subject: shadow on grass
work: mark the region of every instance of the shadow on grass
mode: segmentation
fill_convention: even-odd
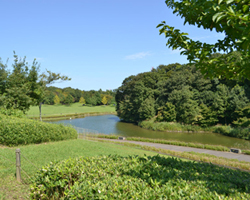
[[[249,185],[250,181],[250,173],[237,170],[220,167],[212,164],[192,162],[190,161],[183,161],[177,158],[170,157],[166,158],[159,156],[140,158],[141,164],[139,168],[131,169],[128,171],[124,171],[124,174],[146,180],[150,177],[161,185],[163,185],[170,181],[174,182],[178,180],[184,181],[188,183],[195,182],[202,182],[205,187],[212,192],[220,194],[228,195],[237,192],[235,191],[241,192],[250,193],[250,189]]]
[[[135,156],[124,157],[117,155],[109,155],[89,158],[85,157],[70,159],[58,163],[50,164],[38,172],[32,187],[31,196],[35,199],[39,197],[38,194],[43,194],[49,199],[58,198],[62,197],[68,199],[166,199],[166,197],[170,199],[218,199],[222,198],[237,199],[249,199],[250,195],[249,180],[250,182],[250,173],[221,167],[210,164],[187,161],[171,157],[152,156],[143,156],[145,157]]]

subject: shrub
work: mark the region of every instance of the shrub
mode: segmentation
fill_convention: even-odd
[[[215,133],[219,133],[225,135],[227,135],[227,137],[232,129],[230,126],[216,126],[214,130]]]
[[[249,173],[228,169],[205,163],[196,163],[189,161],[184,161],[171,157],[166,158],[161,156],[145,157],[136,156],[124,157],[115,155],[111,156],[105,156],[90,158],[83,157],[75,159],[69,159],[65,161],[56,163],[51,163],[40,170],[34,178],[34,182],[31,186],[31,199],[187,199],[250,199],[248,181],[250,177]]]
[[[77,139],[77,132],[75,129],[61,125],[55,124],[51,124],[33,120],[24,118],[19,118],[8,116],[0,115],[1,120],[0,121],[0,144],[10,146],[23,145],[35,143],[40,143],[53,141],[57,141],[69,139]]]

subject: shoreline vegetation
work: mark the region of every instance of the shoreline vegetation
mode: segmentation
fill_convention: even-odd
[[[172,145],[179,146],[191,147],[196,148],[212,150],[219,151],[229,152],[230,150],[230,148],[225,146],[219,145],[213,145],[197,143],[183,142],[179,141],[175,141],[160,139],[155,139],[136,137],[126,137],[126,140],[133,141],[148,142],[155,143]],[[86,135],[91,139],[92,138],[96,138],[113,139],[117,139],[120,137],[117,135],[107,135],[101,134],[93,136],[94,135],[88,134],[90,135]],[[250,149],[241,149],[242,153],[248,155],[250,155]]]
[[[55,121],[66,120],[70,119],[83,118],[87,116],[93,116],[104,115],[111,114],[116,115],[116,112],[89,112],[85,113],[71,113],[67,114],[61,113],[59,116],[58,114],[52,115],[47,115],[49,116],[44,115],[42,118],[43,121]],[[29,116],[27,116],[28,118],[36,120],[39,120],[39,117]]]
[[[155,131],[172,132],[209,132],[218,133],[226,136],[233,137],[241,139],[250,140],[250,128],[248,127],[245,128],[241,127],[232,127],[229,125],[219,125],[208,127],[204,127],[192,125],[183,125],[179,123],[169,122],[155,122],[155,121],[151,119],[152,120],[146,120],[138,123],[138,126],[146,129]]]

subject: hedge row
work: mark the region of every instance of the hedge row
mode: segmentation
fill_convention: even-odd
[[[161,156],[147,157],[132,156],[128,157],[114,156],[105,156],[89,158],[84,157],[71,159],[57,163],[51,163],[40,170],[34,178],[34,182],[31,186],[31,199],[108,199],[189,199],[250,199],[250,194],[249,181],[250,177],[250,173],[225,168],[205,163],[197,163],[189,161],[184,161],[171,157],[166,158]]]
[[[11,146],[31,144],[36,144],[45,142],[65,140],[68,139],[77,139],[77,132],[74,128],[65,126],[58,124],[51,124],[38,121],[32,120],[25,118],[18,118],[4,115],[0,115],[0,143],[7,146]]]

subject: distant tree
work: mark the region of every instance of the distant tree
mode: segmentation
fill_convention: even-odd
[[[59,93],[58,96],[60,100],[60,103],[65,104],[65,101],[66,95],[62,93]]]
[[[57,94],[54,98],[54,102],[56,105],[60,104],[60,99]]]
[[[155,110],[154,105],[155,101],[153,97],[148,97],[150,98],[146,98],[141,104],[140,108],[138,110],[139,117],[140,121],[150,119],[155,116]]]
[[[218,116],[217,116],[215,111],[211,110],[211,108],[206,106],[205,104],[202,104],[199,106],[200,110],[200,115],[198,119],[198,122],[197,122],[200,126],[205,127],[211,126],[216,124],[218,121]]]
[[[174,122],[176,119],[176,114],[175,107],[172,103],[168,102],[165,105],[165,106],[158,108],[158,112],[156,120],[160,122],[164,121],[169,122]]]
[[[75,102],[79,102],[79,101],[83,94],[83,91],[82,91],[78,89],[76,89],[75,92],[75,97],[74,95],[75,101]]]
[[[86,104],[86,102],[84,98],[85,97],[80,97],[79,103],[84,104]]]
[[[49,105],[53,105],[54,104],[54,100],[55,94],[53,92],[46,90],[44,99],[44,103]]]
[[[69,105],[73,103],[74,101],[74,99],[72,95],[70,94],[68,94],[65,99],[65,104]]]
[[[40,81],[38,82],[39,86],[40,86],[38,91],[39,95],[39,97],[37,103],[39,106],[40,120],[42,120],[42,116],[41,112],[42,102],[44,100],[46,88],[49,85],[55,83],[55,82],[61,80],[59,81],[63,81],[72,80],[69,77],[60,75],[60,73],[55,73],[48,70],[46,70],[46,73],[42,73],[40,76]]]
[[[107,100],[106,96],[103,96],[102,100],[102,104],[105,105],[106,105],[108,101]]]

